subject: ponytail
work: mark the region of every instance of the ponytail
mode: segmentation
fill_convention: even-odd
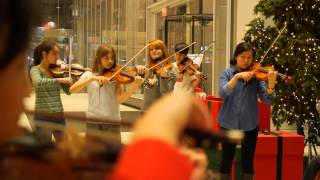
[[[45,40],[34,49],[34,56],[33,54],[34,63],[33,61],[34,66],[38,65],[42,62],[41,61],[43,58],[42,52],[46,52],[48,54],[50,50],[51,50],[56,46],[58,46],[56,42],[52,40]]]
[[[40,64],[41,62],[41,57],[39,51],[39,46],[41,45],[39,45],[34,49],[33,62],[34,67],[35,66]]]

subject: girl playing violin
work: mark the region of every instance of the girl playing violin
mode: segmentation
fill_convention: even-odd
[[[71,86],[70,91],[74,93],[79,91],[85,87],[87,87],[89,102],[88,109],[86,115],[90,118],[105,118],[110,120],[114,120],[119,123],[121,119],[120,115],[119,104],[123,102],[143,83],[143,79],[141,77],[137,76],[130,86],[126,92],[124,92],[119,82],[110,80],[102,74],[112,71],[117,65],[116,56],[115,52],[113,48],[109,46],[104,44],[99,47],[96,53],[93,63],[92,68],[92,72],[88,71],[83,74],[78,81]],[[92,123],[91,121],[87,123],[87,130],[93,129],[98,130],[102,132],[108,131],[117,133],[116,140],[120,141],[120,125],[114,124],[109,124],[101,122],[96,122],[92,120]]]
[[[267,85],[264,81],[260,81],[254,78],[254,73],[247,70],[254,64],[254,51],[252,45],[246,42],[239,43],[235,50],[233,58],[230,63],[232,66],[221,73],[220,80],[220,95],[224,101],[223,105],[218,117],[219,124],[223,130],[227,131],[233,129],[240,129],[245,132],[245,136],[241,146],[241,152],[243,179],[253,179],[254,173],[253,162],[259,126],[258,111],[258,96],[265,103],[270,104],[275,96],[274,91],[276,79],[276,72],[272,71],[268,73],[268,78]],[[228,180],[226,179],[231,179],[231,168],[236,148],[236,144],[222,143],[222,159],[220,169],[220,173],[221,179]]]
[[[36,97],[35,107],[35,111],[53,113],[62,116],[64,111],[63,106],[61,100],[60,91],[61,87],[66,94],[70,95],[69,87],[72,83],[72,79],[68,77],[58,78],[54,78],[54,74],[50,70],[50,65],[56,65],[59,55],[59,48],[56,42],[50,40],[46,40],[36,47],[34,51],[34,66],[30,69],[30,74],[34,88]],[[36,126],[36,134],[38,134],[40,138],[46,141],[51,141],[52,133],[57,141],[61,136],[61,132],[57,131],[50,131]],[[65,124],[65,120],[62,118],[50,118],[43,116],[39,115],[35,115],[34,120],[36,125],[36,121],[49,121],[60,124]]]
[[[175,53],[175,58],[177,65],[177,70],[179,74],[175,84],[174,87],[174,91],[181,90],[187,91],[188,92],[193,95],[195,95],[195,88],[199,87],[200,81],[200,72],[198,71],[193,72],[189,73],[188,70],[190,70],[188,66],[193,66],[193,68],[198,69],[199,69],[199,65],[193,64],[192,60],[191,59],[187,57],[189,49],[185,47],[189,46],[185,43],[179,43],[175,45],[175,49],[176,55]]]
[[[0,81],[3,85],[0,89],[0,112],[1,116],[0,137],[1,152],[0,165],[1,179],[98,179],[102,178],[96,178],[89,176],[92,174],[83,174],[86,176],[79,176],[84,170],[72,168],[58,156],[56,159],[59,163],[49,161],[43,157],[45,149],[30,147],[26,154],[17,152],[16,156],[11,154],[16,150],[10,145],[13,139],[24,134],[18,126],[18,120],[20,115],[24,109],[23,99],[31,94],[31,87],[26,70],[27,52],[31,31],[32,18],[40,16],[38,15],[33,15],[31,8],[36,6],[28,0],[2,0],[0,3],[0,33],[1,37],[7,37],[0,39]],[[195,175],[199,174],[206,167],[204,161],[193,158],[192,161],[180,154],[174,144],[179,138],[183,128],[189,124],[193,126],[198,125],[203,129],[208,130],[210,127],[209,120],[202,117],[203,112],[199,103],[195,104],[190,98],[183,96],[179,98],[172,97],[155,107],[151,116],[144,118],[144,123],[140,122],[140,128],[135,129],[138,133],[139,137],[135,137],[136,143],[124,154],[121,162],[115,170],[120,173],[113,174],[124,178],[141,179],[146,173],[144,172],[148,167],[154,169],[148,173],[152,177],[158,177],[163,179],[173,177],[178,177],[186,179],[190,179],[192,169]],[[174,108],[174,111],[163,111],[161,116],[156,119],[157,126],[154,126],[154,115],[159,110],[168,110],[167,106],[173,103],[180,103],[178,104],[172,104],[184,112],[182,114]],[[144,156],[146,152],[150,155],[153,154],[155,149],[157,157],[164,161],[159,164],[155,156],[148,158],[149,156],[142,161],[139,158]],[[134,147],[139,147],[140,151],[136,153]],[[136,168],[140,170],[135,173],[131,170]],[[197,119],[190,116],[197,114]],[[151,148],[145,148],[144,144],[146,144]],[[136,166],[137,162],[144,166]],[[184,115],[180,118],[176,115]],[[3,153],[8,149],[9,153]],[[126,159],[129,155],[132,159]],[[129,169],[125,165],[131,165]],[[89,166],[92,170],[95,166]],[[163,118],[167,119],[164,124]],[[156,142],[157,148],[153,147]],[[172,128],[172,121],[175,126]],[[194,170],[192,166],[197,166]],[[171,172],[171,176],[167,175]]]
[[[153,69],[150,71],[146,71],[151,67],[162,60],[163,60],[170,56],[163,41],[157,39],[151,41],[147,53],[147,65],[145,66],[138,65],[137,68],[139,74],[146,73],[146,79],[150,86],[144,88],[144,100],[142,108],[143,111],[147,110],[150,105],[156,100],[164,94],[173,90],[173,86],[175,81],[176,75],[174,68],[171,68],[172,64],[169,60]]]

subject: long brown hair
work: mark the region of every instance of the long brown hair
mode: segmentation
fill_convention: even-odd
[[[37,46],[34,50],[34,56],[33,54],[34,62],[33,61],[34,65],[35,66],[40,64],[42,59],[43,59],[43,54],[41,53],[46,52],[48,54],[50,50],[54,49],[55,46],[59,48],[59,47],[56,41],[52,40],[44,40],[42,43]]]
[[[160,48],[162,50],[164,57],[165,58],[169,57],[169,54],[165,45],[163,41],[158,39],[154,39],[156,40],[149,41],[150,45],[148,48],[147,55],[148,60],[147,61],[147,67],[151,67],[149,66],[154,63],[152,57],[151,59],[150,50],[153,46],[153,48]],[[171,63],[170,59],[169,61],[168,59],[168,63]]]
[[[101,44],[97,50],[92,66],[92,72],[100,74],[104,71],[103,70],[100,63],[101,58],[109,54],[110,53],[112,53],[113,57],[113,62],[114,60],[113,67],[112,65],[111,69],[115,67],[117,63],[116,56],[114,49],[110,46],[106,44]]]

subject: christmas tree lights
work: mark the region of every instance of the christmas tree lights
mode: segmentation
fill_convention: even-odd
[[[276,88],[276,97],[273,103],[272,114],[273,123],[279,128],[283,122],[293,123],[297,122],[301,123],[309,119],[316,119],[319,123],[319,114],[316,107],[319,107],[320,93],[320,85],[319,81],[320,75],[320,18],[320,0],[260,0],[255,9],[255,13],[261,13],[265,18],[274,20],[272,25],[267,25],[263,19],[257,18],[251,21],[248,25],[249,28],[246,33],[244,39],[250,42],[254,45],[255,53],[255,58],[259,61],[264,55],[282,28],[287,24],[285,31],[284,31],[263,60],[262,65],[274,65],[275,69],[281,73],[291,76],[294,80],[294,84],[289,84],[283,81],[278,80]]]

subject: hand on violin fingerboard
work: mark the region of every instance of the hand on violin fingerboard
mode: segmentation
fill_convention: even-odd
[[[137,65],[136,68],[138,72],[138,74],[144,74],[146,72],[147,68],[146,66],[142,65]]]
[[[274,89],[275,87],[275,85],[277,77],[277,72],[275,71],[270,71],[268,74],[268,89]]]
[[[108,78],[107,78],[103,76],[92,76],[92,79],[97,82],[98,82],[99,85],[101,85],[105,84],[109,82]]]

